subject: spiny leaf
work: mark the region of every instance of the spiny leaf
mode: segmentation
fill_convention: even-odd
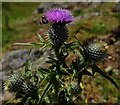
[[[34,46],[29,50],[28,55],[28,57],[25,64],[25,72],[29,71],[30,69],[31,71],[31,65],[32,65],[29,60],[30,60],[30,55]]]
[[[38,70],[41,75],[44,75],[50,73],[50,71],[46,69],[39,67]]]
[[[41,36],[41,35],[37,33],[38,38],[41,42],[45,42],[45,41]]]
[[[25,64],[25,72],[30,71],[30,63],[28,59]]]
[[[67,101],[65,95],[65,91],[63,90],[61,90],[58,95],[58,101],[61,105],[62,104],[66,105],[67,103]]]
[[[47,63],[53,64],[52,63],[54,62],[50,60],[48,61],[44,61]]]
[[[34,81],[36,84],[36,86],[39,80],[39,77],[35,74],[33,75],[34,77]]]
[[[55,62],[59,61],[51,57],[47,57],[52,61]]]
[[[15,43],[12,45],[17,45],[28,46],[33,46],[33,44],[31,43]]]
[[[39,101],[38,100],[38,105],[40,105],[45,94],[49,91],[52,86],[51,82],[49,82],[46,86],[44,91],[43,92]]]
[[[16,45],[27,46],[44,46],[46,44],[44,43],[37,43],[34,42],[30,43],[16,43],[12,45]]]
[[[98,67],[94,64],[92,66],[93,73],[97,72],[101,74],[101,75],[107,79],[112,83],[113,83],[116,88],[119,89],[117,85],[113,79],[108,75],[104,72]]]
[[[74,38],[78,41],[78,44],[85,50],[84,46],[82,45],[80,41],[79,41],[75,35],[74,34]]]

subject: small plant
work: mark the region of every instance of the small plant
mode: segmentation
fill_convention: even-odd
[[[25,69],[18,74],[14,74],[6,81],[5,88],[7,91],[12,92],[15,94],[15,98],[13,100],[21,99],[20,100],[17,104],[18,105],[75,105],[76,100],[79,98],[82,93],[82,79],[83,75],[87,75],[93,77],[96,72],[100,74],[108,80],[118,89],[118,87],[114,80],[108,75],[98,67],[96,63],[99,62],[103,61],[107,56],[107,52],[103,44],[104,43],[93,43],[83,44],[78,40],[76,36],[74,36],[74,37],[76,41],[74,42],[69,43],[65,42],[68,40],[69,35],[68,31],[67,24],[73,21],[74,19],[73,15],[68,10],[59,8],[54,8],[45,12],[44,16],[47,21],[51,26],[48,30],[47,34],[50,42],[46,42],[44,38],[42,38],[38,33],[38,38],[40,39],[40,43],[18,43],[16,44],[26,45],[30,45],[33,47],[32,48],[39,45],[43,47],[44,48],[49,45],[54,52],[54,57],[49,57],[48,56],[49,60],[45,62],[50,64],[49,68],[43,68],[41,67],[36,70],[31,70],[31,65],[29,61],[29,56],[32,50],[33,49],[31,49],[27,60],[25,65]],[[68,64],[66,60],[71,53],[74,55],[74,59],[71,61],[67,61],[69,62]],[[91,68],[93,72],[91,72],[87,69]],[[7,102],[6,105],[10,103],[11,102]]]

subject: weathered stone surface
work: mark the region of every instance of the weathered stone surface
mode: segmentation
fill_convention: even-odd
[[[2,62],[2,69],[3,71],[7,71],[19,68],[23,66],[28,58],[28,56],[29,50],[25,49],[23,50],[18,50],[12,51],[8,53],[3,57]],[[30,55],[30,62],[32,62],[39,58],[43,55],[43,52],[38,50],[33,50]]]

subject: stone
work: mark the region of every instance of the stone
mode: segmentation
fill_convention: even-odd
[[[11,70],[16,69],[22,67],[25,63],[28,58],[29,49],[28,51],[28,49],[24,49],[22,50],[18,50],[12,51],[8,53],[3,57],[2,62],[2,69],[3,71],[7,71],[13,69]],[[30,55],[30,62],[32,62],[41,57],[43,53],[42,51],[37,50],[33,50]]]

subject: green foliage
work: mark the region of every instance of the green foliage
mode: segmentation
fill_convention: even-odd
[[[107,33],[107,29],[108,31],[107,27],[107,25],[106,27],[104,23],[95,23],[91,30],[89,31],[92,33],[99,34],[103,34]]]
[[[82,15],[83,13],[82,9],[78,9],[74,11],[73,14],[75,17]]]

